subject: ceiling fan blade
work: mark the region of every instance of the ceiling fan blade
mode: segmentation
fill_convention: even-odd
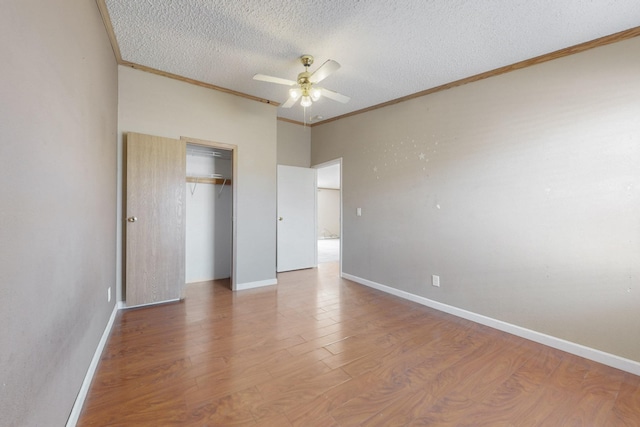
[[[255,80],[262,81],[279,84],[286,85],[290,86],[296,84],[296,82],[291,80],[275,77],[266,75],[258,74],[257,74],[253,76],[254,81]]]
[[[334,91],[323,88],[319,88],[321,91],[323,96],[328,98],[342,103],[346,103],[350,101],[350,97],[346,96]]]
[[[336,71],[341,67],[339,63],[333,60],[328,60],[320,66],[309,78],[312,83],[317,83],[323,80],[331,74]]]
[[[300,97],[292,98],[293,97],[288,97],[286,101],[282,104],[281,103],[280,107],[285,108],[291,108],[297,101]]]

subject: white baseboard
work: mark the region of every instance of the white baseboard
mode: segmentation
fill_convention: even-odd
[[[109,336],[117,313],[119,309],[120,303],[116,303],[100,340],[94,354],[76,399],[69,417],[66,424],[66,427],[75,427],[79,418],[81,412],[100,358]]]
[[[273,278],[275,279],[270,279],[259,281],[243,283],[238,283],[237,282],[235,291],[237,291],[257,288],[275,285],[277,285],[277,278]]]
[[[552,336],[538,332],[505,322],[439,302],[365,279],[342,272],[341,277],[352,281],[420,304],[450,314],[481,324],[545,345],[628,372],[640,376],[640,362],[635,361],[618,356]]]

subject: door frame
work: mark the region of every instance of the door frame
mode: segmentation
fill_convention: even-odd
[[[335,159],[311,166],[315,169],[319,169],[337,164],[339,165],[340,175],[339,203],[340,211],[340,234],[339,257],[339,271],[340,277],[342,277],[343,265],[342,263],[343,259],[343,191],[343,159],[344,158],[340,157]],[[318,238],[317,227],[316,228],[316,243]],[[316,219],[317,217],[317,202],[316,204]],[[316,265],[317,263],[317,250],[316,252]]]
[[[232,192],[232,263],[230,283],[231,290],[236,290],[237,284],[237,225],[238,199],[237,194],[238,172],[237,145],[181,136],[179,139],[187,144],[194,144],[207,147],[231,151],[232,161],[232,182],[231,186]]]

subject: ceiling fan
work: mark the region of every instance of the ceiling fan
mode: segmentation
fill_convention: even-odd
[[[263,81],[290,86],[288,99],[281,106],[284,108],[291,108],[300,98],[300,105],[304,107],[308,107],[323,96],[342,103],[347,103],[351,98],[336,92],[315,85],[340,68],[340,64],[332,60],[328,60],[312,73],[308,71],[315,59],[310,55],[304,55],[299,58],[306,70],[298,74],[296,81],[260,74],[254,75],[253,80]]]

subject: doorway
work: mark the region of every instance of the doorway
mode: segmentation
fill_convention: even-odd
[[[236,192],[233,184],[236,180],[236,146],[185,138],[177,139],[127,132],[124,148],[125,173],[124,178],[126,197],[123,205],[126,221],[124,232],[124,301],[127,308],[173,301],[184,298],[184,288],[187,281],[186,266],[186,210],[188,185],[209,184],[227,186],[227,190],[231,189],[231,202],[227,208],[226,240],[232,241],[226,244],[227,264],[226,276],[230,278],[230,287],[235,290],[236,250]],[[212,149],[227,152],[226,175],[232,174],[231,180],[223,174],[204,176],[199,171],[189,177],[186,169],[187,159],[186,148],[187,144],[208,152],[210,157],[215,157]]]
[[[341,272],[342,233],[342,158],[314,166],[317,171],[317,232],[318,264],[333,262],[339,262]]]
[[[181,137],[186,143],[186,197],[185,280],[186,284],[224,279],[230,279],[229,285],[231,289],[235,289],[235,249],[236,181],[236,146],[191,138]]]

